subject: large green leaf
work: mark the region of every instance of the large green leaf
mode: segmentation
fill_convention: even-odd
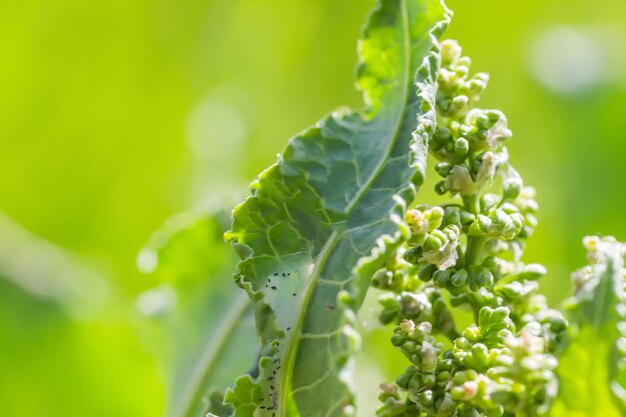
[[[141,252],[138,261],[139,267],[160,282],[159,286],[142,294],[138,301],[138,307],[147,318],[143,321],[158,352],[166,374],[168,404],[167,417],[204,417],[207,412],[226,414],[232,411],[222,406],[222,393],[240,375],[255,367],[259,349],[250,301],[229,278],[237,261],[236,256],[222,238],[230,219],[225,211],[204,209],[181,214],[169,219],[163,227],[153,235],[149,243]]]
[[[247,290],[254,303],[257,328],[263,347],[259,379],[244,377],[226,399],[238,406],[237,416],[248,416],[254,409],[257,416],[339,416],[353,413],[353,400],[348,380],[351,358],[358,340],[350,326],[367,290],[371,272],[377,268],[400,238],[406,203],[412,201],[424,177],[428,142],[435,128],[434,102],[439,61],[437,37],[445,30],[449,19],[447,8],[437,0],[381,0],[369,17],[359,44],[358,86],[364,95],[366,109],[360,112],[345,110],[337,111],[290,140],[277,163],[264,171],[252,185],[252,196],[235,209],[232,230],[227,235],[243,258],[238,267],[237,282]]]
[[[621,380],[624,376],[619,370],[623,368],[623,354],[619,354],[618,341],[621,335],[620,328],[624,312],[624,263],[623,258],[624,246],[610,238],[600,239],[591,237],[587,242],[591,264],[575,273],[572,277],[577,288],[574,296],[567,304],[570,321],[570,340],[560,359],[558,371],[560,378],[560,390],[558,399],[552,412],[552,416],[595,416],[609,417],[623,415],[625,397],[622,393],[624,384]]]

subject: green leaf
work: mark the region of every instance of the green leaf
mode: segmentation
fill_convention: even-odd
[[[559,359],[559,366],[557,370],[560,381],[559,393],[550,415],[554,417],[618,417],[622,415],[615,407],[612,401],[609,384],[611,343],[607,343],[605,331],[586,327],[577,333]]]
[[[163,227],[153,235],[149,243],[141,252],[138,259],[139,267],[162,284],[141,295],[138,301],[139,310],[146,316],[145,326],[156,346],[166,373],[168,389],[168,409],[166,415],[174,417],[204,417],[207,412],[222,416],[232,413],[232,408],[222,405],[224,392],[238,376],[254,368],[259,349],[250,301],[229,278],[238,259],[222,238],[230,219],[225,211],[206,209],[181,214],[169,219]]]
[[[424,177],[428,142],[435,128],[434,104],[439,61],[437,37],[448,27],[448,10],[437,0],[381,0],[370,15],[359,43],[360,62],[357,68],[357,84],[367,104],[364,111],[339,110],[290,140],[277,163],[264,171],[252,185],[252,196],[235,209],[232,230],[226,235],[243,259],[238,266],[237,282],[246,290],[253,301],[258,332],[263,346],[259,378],[247,388],[258,392],[256,416],[343,416],[354,411],[349,379],[351,360],[359,340],[351,325],[367,291],[371,272],[378,268],[406,231],[402,221],[407,204],[413,200]],[[245,398],[241,388],[228,395]]]
[[[611,238],[586,238],[586,244],[592,264],[573,274],[573,280],[576,287],[575,295],[567,303],[570,321],[570,340],[560,359],[558,371],[560,378],[560,390],[558,398],[551,415],[556,416],[600,416],[607,417],[623,415],[624,409],[623,384],[620,378],[625,376],[619,372],[624,355],[618,353],[617,342],[621,335],[620,328],[622,320],[619,310],[624,308],[624,246]],[[615,405],[623,409],[621,413]]]

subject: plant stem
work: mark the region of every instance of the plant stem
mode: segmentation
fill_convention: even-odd
[[[472,236],[468,237],[466,252],[465,255],[465,266],[468,267],[481,263],[481,256],[483,247],[485,242],[485,238],[481,237]]]
[[[485,242],[485,238],[473,236],[469,236],[468,239],[465,254],[465,266],[469,267],[480,262],[483,246]],[[463,196],[463,201],[465,210],[477,216],[480,212],[479,198],[478,194],[472,194],[467,196]]]

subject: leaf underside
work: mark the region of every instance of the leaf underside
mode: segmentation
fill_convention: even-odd
[[[236,405],[236,416],[337,416],[352,413],[353,396],[346,376],[358,340],[350,326],[369,286],[369,276],[401,238],[404,231],[402,221],[407,203],[412,202],[423,179],[428,141],[435,127],[434,103],[436,91],[435,83],[439,62],[437,38],[444,31],[449,19],[448,10],[437,0],[381,0],[369,17],[359,44],[358,87],[363,93],[366,104],[365,111],[337,111],[291,139],[277,162],[262,173],[252,185],[252,195],[234,210],[232,230],[226,235],[243,259],[239,264],[236,280],[248,293],[254,304],[257,331],[262,342],[259,378],[242,377],[227,395],[227,401]]]

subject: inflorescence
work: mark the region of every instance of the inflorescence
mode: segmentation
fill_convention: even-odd
[[[559,312],[548,308],[545,298],[538,294],[538,279],[546,274],[544,266],[520,262],[526,241],[537,226],[535,192],[531,187],[524,187],[521,177],[510,164],[507,148],[503,144],[511,135],[505,115],[497,110],[486,110],[474,107],[487,84],[488,76],[482,73],[469,76],[470,59],[462,55],[458,42],[448,40],[441,43],[441,68],[439,72],[436,106],[438,125],[430,144],[430,153],[437,160],[436,171],[443,179],[434,186],[437,193],[451,195],[451,203],[436,205],[420,205],[408,211],[406,217],[412,235],[403,249],[374,277],[372,285],[386,291],[380,300],[382,306],[381,323],[397,323],[391,342],[406,356],[411,365],[396,380],[395,384],[382,384],[380,398],[384,405],[377,411],[377,416],[540,416],[546,413],[557,391],[555,354],[564,338],[567,323]],[[474,324],[462,330],[456,329],[452,308],[473,311]]]

